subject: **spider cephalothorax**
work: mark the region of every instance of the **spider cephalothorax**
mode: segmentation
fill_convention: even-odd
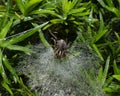
[[[66,56],[66,51],[67,53],[66,48],[67,50],[67,45],[65,41],[62,39],[61,39],[57,41],[55,45],[55,49],[54,53],[56,58],[61,58]]]

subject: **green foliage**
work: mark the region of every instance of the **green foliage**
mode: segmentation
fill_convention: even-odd
[[[24,1],[20,0],[15,0],[17,5],[19,8],[21,12],[24,16],[28,16],[31,11],[43,0],[22,0]]]
[[[105,84],[108,72],[110,61],[110,56],[109,56],[106,61],[104,71],[103,70],[102,66],[100,70],[99,69],[98,78],[99,83],[100,81],[101,86],[105,86],[103,85]]]
[[[50,22],[45,29],[55,24],[60,24],[69,25],[73,24],[74,26],[77,25],[78,25],[78,26],[83,24],[82,22],[83,20],[83,23],[86,18],[86,16],[88,16],[90,12],[89,7],[88,7],[90,4],[90,2],[86,3],[83,3],[79,0],[71,0],[73,1],[68,0],[64,0],[62,1],[57,3],[57,7],[55,7],[55,10],[54,8],[53,13],[51,12],[50,14],[54,16],[51,20],[50,18]]]
[[[97,0],[102,6],[103,7],[109,11],[113,13],[118,17],[120,17],[120,9],[119,11],[120,7],[120,1],[119,0],[115,1],[118,3],[118,7],[116,9],[114,2],[114,0]]]
[[[97,79],[105,91],[105,92],[109,93],[114,96],[119,93],[120,87],[119,85],[120,81],[120,65],[119,67],[120,59],[120,37],[119,30],[118,30],[120,26],[119,24],[120,14],[120,0],[96,0],[98,1],[90,0],[9,0],[7,1],[4,0],[0,1],[0,66],[1,86],[5,88],[9,93],[11,96],[20,94],[24,96],[26,95],[30,96],[34,95],[27,87],[22,80],[15,71],[14,67],[15,65],[13,61],[11,64],[8,54],[4,52],[4,50],[8,50],[11,52],[15,52],[14,56],[15,55],[18,56],[17,52],[23,52],[27,54],[29,54],[33,51],[28,48],[29,43],[25,44],[24,46],[19,43],[24,43],[24,41],[32,36],[37,33],[40,35],[38,36],[41,41],[46,47],[50,47],[50,45],[47,41],[44,35],[44,31],[49,30],[53,32],[56,28],[58,32],[58,36],[66,32],[67,34],[66,39],[71,39],[73,35],[77,33],[77,38],[75,38],[77,42],[81,41],[85,43],[87,42],[89,47],[90,47],[97,53],[99,58],[102,60],[103,64],[106,67],[101,67],[99,71]],[[12,84],[13,82],[17,84],[21,87],[17,89],[13,88]],[[23,24],[27,23],[26,22],[30,24],[32,27],[28,26],[30,25],[25,25],[25,30],[22,25]],[[68,33],[73,33],[70,31],[74,31],[73,34],[68,37]],[[19,28],[23,31],[17,30],[17,29],[18,28]],[[64,31],[61,34],[60,31]],[[29,40],[26,42],[30,42]],[[9,76],[8,74],[9,71]]]
[[[104,89],[106,93],[107,91],[108,96],[120,96],[117,94],[120,94],[119,91],[120,90],[119,83],[119,69],[120,71],[119,66],[120,68],[119,64],[120,60],[119,58],[120,48],[119,43],[120,45],[119,38],[119,30],[117,30],[118,26],[119,16],[119,5],[120,1],[118,0],[115,1],[115,2],[112,0],[97,0],[102,7],[97,9],[101,9],[103,10],[99,10],[98,13],[96,12],[94,13],[94,12],[95,10],[95,6],[92,7],[92,10],[89,16],[89,18],[93,18],[91,19],[96,21],[88,23],[91,24],[86,26],[88,27],[84,27],[79,30],[82,32],[79,37],[78,39],[81,39],[81,41],[86,42],[88,42],[90,47],[92,47],[96,52],[102,61],[105,62],[106,60],[106,62],[103,66],[105,66],[105,68],[103,67],[99,70],[98,80],[102,82],[99,83],[103,86],[103,90]],[[108,14],[113,14],[109,17],[111,18],[108,18],[104,17]],[[97,20],[95,20],[97,15],[99,15],[99,19],[98,17]],[[117,25],[115,26],[114,22],[116,22]],[[104,20],[107,19],[111,21]],[[96,3],[97,5],[99,4],[97,3]],[[107,13],[106,11],[107,8]],[[100,7],[99,5],[98,7]],[[93,12],[94,14],[93,16]],[[111,26],[112,24],[112,28]],[[86,33],[85,31],[86,29]],[[108,57],[110,58],[107,58]],[[110,63],[107,63],[108,62]]]
[[[21,33],[19,34],[21,35],[16,35],[13,29],[13,34],[15,34],[15,35],[9,37],[10,34],[12,34],[12,29],[15,25],[13,27],[13,23],[14,25],[16,21],[20,19],[21,21],[21,18],[17,19],[16,18],[16,14],[15,14],[11,13],[11,7],[13,7],[11,3],[9,3],[13,1],[9,1],[5,7],[4,5],[4,9],[0,10],[1,11],[6,10],[1,14],[0,21],[0,26],[1,24],[0,31],[0,76],[2,77],[1,80],[1,85],[8,91],[11,96],[13,96],[17,93],[22,94],[20,95],[25,95],[26,93],[26,96],[33,96],[33,93],[31,92],[30,91],[27,87],[28,86],[25,86],[21,78],[19,78],[19,77],[15,70],[12,66],[10,62],[9,64],[9,60],[6,55],[8,54],[4,54],[4,50],[8,49],[9,50],[15,50],[24,52],[28,54],[29,54],[33,51],[27,47],[19,45],[18,43],[24,41],[24,40],[37,32],[49,22],[44,22],[44,23],[32,28],[27,30],[26,32],[26,30]],[[33,2],[33,0],[32,0],[28,2],[26,2],[26,4],[28,3],[28,5],[23,10],[22,5],[19,5],[21,11],[24,12],[25,15],[28,15],[26,14],[30,12],[28,10],[32,5],[33,3],[36,7],[36,4],[38,4],[38,2]],[[18,84],[20,87],[21,88],[16,90],[16,88],[12,88],[12,85],[13,83]],[[23,2],[20,0],[15,0],[18,2]],[[17,24],[16,22],[16,25],[20,23],[19,21]],[[9,73],[10,76],[8,76],[8,71]],[[23,11],[26,10],[28,11]],[[11,14],[12,14],[12,18],[11,15]],[[12,78],[9,78],[10,77]],[[20,93],[19,91],[20,90]]]

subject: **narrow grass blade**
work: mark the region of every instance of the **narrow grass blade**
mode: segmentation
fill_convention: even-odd
[[[26,92],[27,96],[33,96],[32,92],[30,92],[30,91],[24,84],[21,78],[20,80],[16,72],[12,66],[11,66],[6,57],[7,56],[4,56],[3,61],[5,66],[9,71],[12,75],[14,79],[15,83],[17,83],[18,82],[24,90]],[[5,90],[9,90],[7,91],[12,95],[10,96],[14,96],[12,94],[12,92],[9,87],[9,86],[4,83],[4,85],[3,86],[7,89]]]
[[[108,5],[108,6],[113,7],[114,7],[113,0],[106,0],[106,1]],[[118,1],[119,1],[120,0],[118,0]]]
[[[90,14],[90,10],[88,10],[84,12],[79,12],[72,15],[77,16],[79,17],[79,16],[83,17],[89,15]]]
[[[104,0],[97,0],[103,7],[108,6],[102,1]]]
[[[5,47],[11,50],[23,51],[24,52],[29,55],[31,55],[29,54],[34,52],[30,49],[26,47],[15,45],[9,45]]]
[[[15,0],[17,5],[19,8],[22,14],[23,13],[24,15],[25,8],[25,4],[24,6],[23,0]]]
[[[87,30],[88,28],[88,34],[89,38],[93,39],[92,38],[92,30],[90,26],[88,26]]]
[[[115,32],[115,33],[117,40],[114,40],[117,42],[118,46],[116,49],[114,47],[114,55],[117,57],[119,57],[120,49],[120,38],[119,34]]]
[[[60,19],[54,19],[50,20],[51,23],[56,24],[61,23],[61,25],[64,21]]]
[[[73,2],[74,1],[63,0],[61,4],[63,5],[61,5],[62,9],[64,18],[67,18],[67,16],[70,10],[74,7]]]
[[[29,14],[28,13],[32,11],[42,0],[31,0],[27,2],[26,2],[25,6],[25,10],[24,14],[25,16]]]
[[[86,10],[86,8],[82,7],[81,8],[73,9],[72,8],[70,12],[69,13],[69,14],[73,14],[82,12]]]
[[[116,80],[120,81],[120,75],[113,75],[113,78],[118,79]]]
[[[4,82],[2,82],[2,86],[9,92],[11,96],[14,96],[12,91],[11,88],[8,86],[9,85]]]
[[[99,31],[99,33],[103,31],[105,26],[104,23],[103,18],[101,12],[99,12],[100,20],[100,27],[98,33]]]
[[[99,50],[95,44],[92,44],[93,49],[95,50],[101,60],[104,61],[103,57],[102,56],[102,55]]]
[[[46,14],[44,15],[49,14],[53,16],[57,17],[61,19],[63,19],[63,17],[53,11],[44,9],[38,9],[40,10],[35,10],[30,13],[31,14],[44,14],[42,15]]]
[[[12,95],[10,96],[13,96],[13,93],[10,87],[9,86],[10,82],[8,80],[5,72],[4,69],[2,61],[3,57],[1,49],[0,50],[0,74],[3,80],[3,82],[1,82],[2,86]]]
[[[109,41],[106,41],[108,47],[109,45],[109,49],[113,50],[110,52],[115,55],[116,50],[115,49],[113,46],[113,43]]]
[[[103,73],[103,69],[102,66],[99,70],[97,78],[97,79],[101,84]]]
[[[120,13],[119,9],[118,9],[114,7],[110,7],[106,6],[106,9],[112,12],[118,17],[120,17]]]
[[[118,17],[120,17],[120,13],[118,8],[115,8],[113,3],[112,0],[107,0],[107,3],[108,5],[105,4],[103,0],[97,0],[102,6],[103,7],[112,12]],[[119,1],[120,0],[118,0],[118,1]]]
[[[47,29],[53,25],[54,24],[50,23],[48,24],[44,27],[43,28],[42,30],[46,30]]]
[[[107,77],[109,67],[110,61],[110,56],[108,56],[105,64],[105,68],[104,68],[102,80],[101,85],[104,85]]]
[[[27,95],[28,96],[34,96],[32,92],[28,89],[26,85],[24,85],[24,84],[21,78],[20,77],[20,81],[19,82],[21,86]]]
[[[103,90],[104,89],[110,85],[114,78],[111,76],[108,78],[107,78],[103,86]]]
[[[117,75],[119,75],[120,74],[120,70],[117,65],[116,62],[116,60],[114,60],[113,65],[114,74]]]
[[[118,33],[116,32],[115,31],[115,37],[116,35],[119,45],[120,43],[120,37]]]
[[[10,84],[7,78],[3,65],[3,60],[2,62],[3,56],[1,49],[0,50],[0,74],[2,77],[5,83],[6,82],[8,84]]]
[[[17,43],[22,41],[28,37],[32,35],[43,27],[49,23],[47,22],[46,22],[42,24],[37,26],[37,27],[34,28],[26,31],[24,33],[19,36],[13,38],[5,42],[5,44],[2,44],[7,47],[8,45]]]
[[[0,39],[3,38],[5,38],[12,24],[13,20],[10,20],[4,27],[1,31],[0,34]]]
[[[96,42],[106,34],[108,30],[105,28],[103,18],[101,12],[100,15],[100,26],[98,32],[94,37],[93,42]]]
[[[15,83],[19,82],[19,78],[15,70],[10,64],[7,58],[6,57],[5,55],[3,58],[3,61],[5,66],[9,71],[12,75],[14,79]]]
[[[50,47],[48,48],[52,47],[50,45],[45,38],[44,35],[40,29],[39,36],[42,42],[45,47]]]
[[[119,5],[120,7],[120,0],[118,0]]]
[[[8,20],[7,21],[8,17],[8,13],[6,12],[4,12],[4,14],[0,21],[0,32],[2,29],[2,27],[3,29],[6,24]]]
[[[117,96],[117,95],[111,95],[112,93],[117,92],[117,90],[119,90],[120,89],[120,86],[116,84],[112,84],[112,86],[104,88],[104,90],[106,93],[111,93],[105,96]],[[119,95],[118,95],[119,96]]]

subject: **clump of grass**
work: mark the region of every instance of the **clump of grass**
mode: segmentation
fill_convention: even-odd
[[[27,43],[32,39],[30,37],[32,36],[36,38],[39,38],[35,41],[40,40],[46,47],[50,46],[48,42],[47,43],[47,38],[45,34],[50,34],[50,39],[54,35],[58,38],[56,39],[61,39],[61,38],[66,40],[69,42],[73,41],[72,42],[76,41],[78,44],[80,40],[81,41],[85,43],[86,42],[87,42],[89,47],[90,47],[97,53],[99,57],[103,62],[102,67],[99,74],[102,79],[98,79],[103,81],[101,83],[103,86],[103,90],[104,88],[106,92],[113,94],[112,93],[116,94],[115,93],[119,94],[119,88],[120,90],[119,81],[119,75],[119,71],[120,53],[119,55],[120,49],[120,38],[119,29],[118,31],[119,26],[120,12],[119,13],[120,6],[120,2],[119,0],[113,1],[115,0],[98,0],[96,1],[90,0],[38,0],[10,0],[6,1],[4,0],[0,1],[0,75],[2,78],[0,79],[2,87],[3,87],[8,91],[10,95],[13,95],[22,91],[22,95],[25,94],[29,95],[32,94],[22,81],[22,80],[15,71],[13,66],[15,66],[11,59],[15,59],[17,56],[19,52],[23,52],[27,54],[29,54],[34,51],[32,51],[26,46],[31,44]],[[19,89],[13,92],[14,88],[12,86],[13,82],[21,86],[19,91]],[[11,54],[12,52],[15,54],[10,55],[8,54],[8,50],[9,50]],[[105,17],[110,14],[110,17],[107,18]],[[26,26],[29,22],[30,26]],[[107,70],[106,68],[103,67],[107,65]],[[52,32],[52,36],[51,36],[50,32]],[[28,42],[24,43],[26,39],[26,41]],[[9,74],[11,76],[8,76],[8,72]],[[25,25],[24,27],[23,29],[23,25]],[[55,33],[53,32],[57,32],[57,34]],[[20,30],[15,30],[18,29]]]

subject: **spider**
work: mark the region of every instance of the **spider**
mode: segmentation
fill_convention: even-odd
[[[67,42],[65,40],[61,39],[58,40],[56,36],[50,31],[52,30],[49,30],[49,32],[52,37],[51,39],[54,41],[54,46],[53,44],[54,52],[54,57],[60,59],[63,57],[65,57],[67,53],[67,49],[70,45],[70,43],[67,44]]]
[[[67,46],[67,43],[62,39],[58,40],[57,39],[55,46],[54,52],[54,56],[57,58],[61,58],[66,56],[68,44]]]

